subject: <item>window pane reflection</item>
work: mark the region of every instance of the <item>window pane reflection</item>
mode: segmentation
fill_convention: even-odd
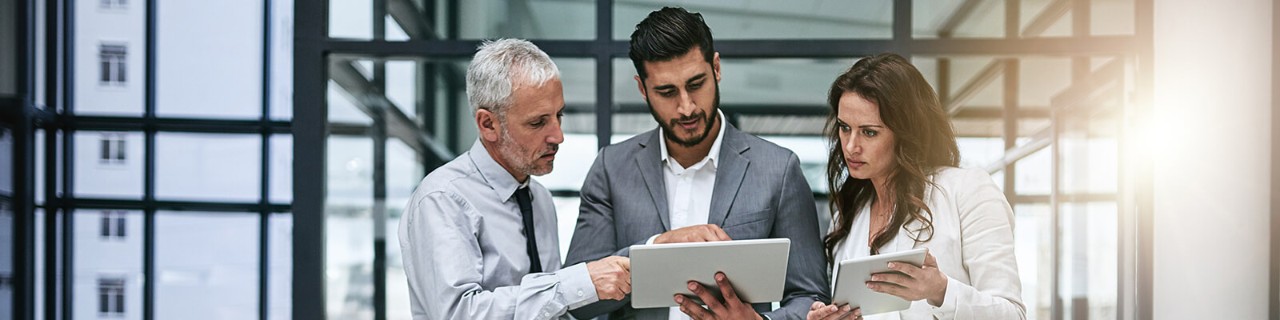
[[[643,0],[623,0],[614,3],[614,39],[624,40],[629,39],[637,24],[651,12],[668,5],[680,6],[692,12],[700,13],[712,31],[715,39],[884,39],[892,37],[892,18],[893,6],[891,0],[860,1],[770,1],[766,0],[744,1],[686,1],[676,5],[661,1]]]
[[[127,318],[140,318],[142,314],[143,280],[143,216],[141,211],[110,210],[106,209],[77,209],[73,215],[74,277],[73,297],[76,307],[72,308],[76,318],[120,317]],[[189,300],[196,296],[187,296]]]
[[[203,315],[211,318],[240,319],[257,318],[259,302],[259,216],[253,213],[160,211],[155,214],[155,230],[156,291],[154,304],[156,319],[189,318],[193,315]]]
[[[128,198],[137,199],[142,197],[143,179],[143,133],[137,132],[76,131],[74,137],[75,150],[74,165],[74,192],[76,197],[91,198]]]
[[[176,200],[256,202],[260,199],[261,163],[261,136],[249,134],[198,134],[161,132],[156,135],[156,195],[157,199]]]

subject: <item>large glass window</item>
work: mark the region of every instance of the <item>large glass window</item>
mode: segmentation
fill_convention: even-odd
[[[831,81],[860,57],[888,50],[909,56],[937,92],[957,134],[962,167],[985,169],[1005,193],[1015,212],[1015,248],[1030,319],[1111,318],[1124,286],[1097,272],[1118,270],[1119,235],[1134,232],[1114,223],[1118,216],[1132,213],[1118,208],[1118,138],[1097,129],[1097,112],[1066,106],[1076,92],[1088,89],[1089,78],[1119,79],[1125,75],[1095,75],[1116,57],[1132,57],[1136,52],[1097,50],[1086,44],[1098,36],[1133,35],[1135,16],[1133,0],[1054,1],[1050,0],[886,1],[848,3],[747,1],[731,2],[699,1],[677,4],[703,15],[714,33],[722,56],[721,106],[730,124],[797,152],[826,228],[826,159],[830,146],[822,132],[829,109],[825,100]],[[670,4],[648,1],[416,2],[379,1],[331,0],[325,41],[347,48],[321,54],[329,68],[328,86],[298,90],[327,90],[329,136],[317,141],[327,142],[328,160],[325,185],[327,274],[342,274],[342,285],[329,278],[328,317],[405,316],[404,283],[394,228],[413,181],[467,149],[476,137],[465,96],[464,71],[478,39],[516,37],[532,39],[554,57],[563,74],[566,100],[565,137],[555,171],[538,179],[555,194],[563,254],[577,217],[579,189],[599,146],[618,142],[657,127],[638,91],[626,46],[634,26],[650,12]],[[1088,110],[1121,110],[1130,107],[1114,88],[1090,96],[1110,95],[1110,100],[1090,98]],[[1031,39],[1063,43],[1063,47],[1018,48],[1020,42]],[[411,130],[417,138],[405,140],[396,130]],[[895,10],[895,4],[911,3],[910,10]],[[397,41],[416,41],[413,48],[399,45]],[[1077,115],[1091,120],[1063,121]],[[940,43],[940,48],[924,47],[923,43]],[[608,20],[596,15],[610,11]],[[384,292],[385,301],[373,301]]]

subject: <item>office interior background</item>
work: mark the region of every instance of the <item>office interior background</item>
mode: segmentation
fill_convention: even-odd
[[[733,125],[797,152],[826,231],[825,95],[832,79],[859,58],[884,51],[908,55],[937,91],[956,128],[964,166],[989,171],[1014,208],[1017,258],[1028,319],[1280,319],[1280,208],[1277,134],[1277,5],[1274,1],[1036,0],[713,1],[583,0],[224,0],[11,0],[0,2],[0,258],[0,319],[409,319],[409,301],[395,229],[407,199],[423,175],[469,148],[476,135],[463,84],[467,63],[482,38],[513,37],[532,39],[558,63],[566,92],[565,140],[553,173],[537,178],[555,195],[563,253],[574,230],[580,184],[598,148],[656,127],[634,84],[626,43],[633,26],[653,9],[675,4],[705,15],[723,59],[722,110]]]

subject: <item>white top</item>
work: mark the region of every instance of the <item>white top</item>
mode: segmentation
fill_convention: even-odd
[[[940,307],[934,307],[924,300],[913,301],[909,310],[865,316],[867,320],[903,319],[1025,319],[1025,307],[1021,299],[1021,287],[1014,252],[1013,227],[1013,212],[1003,194],[985,171],[947,167],[930,177],[937,186],[928,186],[924,201],[932,211],[933,235],[928,242],[917,243],[913,238],[928,239],[928,234],[916,234],[921,225],[913,221],[905,225],[893,239],[880,249],[880,253],[889,253],[924,247],[936,258],[940,269],[949,279],[944,301]],[[835,262],[870,255],[868,243],[870,219],[868,203],[862,207],[854,220],[850,235],[835,248]]]
[[[660,150],[663,163],[663,170],[666,193],[669,207],[669,223],[671,230],[689,226],[708,223],[709,213],[715,182],[719,155],[726,126],[722,123],[707,156],[698,162],[686,168],[682,167],[677,160],[668,153],[664,130],[658,130]],[[669,319],[691,319],[680,311],[678,307],[672,307],[669,312]],[[718,121],[724,121],[723,114],[717,111]],[[657,234],[646,242],[652,244]]]

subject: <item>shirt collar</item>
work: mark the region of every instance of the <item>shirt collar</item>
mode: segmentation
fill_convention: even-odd
[[[515,191],[519,188],[527,187],[532,179],[532,176],[523,183],[518,182],[509,172],[491,157],[486,147],[478,140],[476,140],[468,153],[473,163],[485,181],[498,195],[504,201],[508,200],[513,196]]]
[[[713,143],[706,157],[698,162],[705,162],[710,165],[715,166],[719,156],[726,128],[725,118],[721,110],[717,110],[718,121],[720,121],[720,127]],[[676,163],[675,159],[670,156],[667,149],[664,130],[658,129],[660,150],[660,161],[664,161],[670,163]],[[696,164],[690,168],[697,166]]]

